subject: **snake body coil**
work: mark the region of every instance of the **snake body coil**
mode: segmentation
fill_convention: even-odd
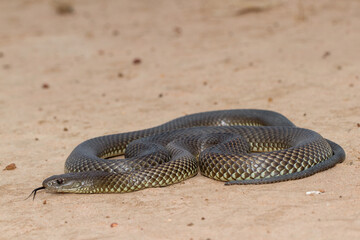
[[[103,136],[87,140],[76,147],[67,159],[65,165],[65,174],[52,176],[44,180],[42,188],[55,192],[94,193],[121,192],[129,192],[151,187],[158,187],[167,186],[187,179],[196,175],[200,169],[201,174],[210,178],[232,184],[256,184],[277,182],[302,178],[332,167],[345,159],[345,154],[342,148],[334,142],[325,139],[315,132],[310,130],[298,128],[284,116],[276,112],[261,110],[225,110],[219,111],[200,113],[185,116],[156,127],[139,131]],[[125,159],[107,159],[118,155],[125,155]]]

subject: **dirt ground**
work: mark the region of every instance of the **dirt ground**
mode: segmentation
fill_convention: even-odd
[[[227,1],[171,1],[167,0],[115,1],[80,0],[75,1],[15,0],[0,2],[0,193],[0,239],[188,239],[199,240],[212,239],[360,239],[360,39],[360,2],[355,0],[337,1],[281,1],[277,0]],[[196,112],[237,108],[254,108],[278,111],[293,121],[296,125],[314,130],[343,146],[347,155],[345,162],[331,169],[301,180],[266,185],[246,186],[227,186],[199,175],[181,184],[125,194],[106,194],[90,195],[38,193],[36,200],[23,200],[48,176],[63,173],[64,160],[77,144],[92,137],[152,127],[177,117]],[[305,193],[316,189],[322,194],[310,196]],[[2,170],[14,162],[17,168],[11,170]]]

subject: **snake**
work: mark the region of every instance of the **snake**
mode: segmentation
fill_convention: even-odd
[[[49,177],[44,180],[41,187],[34,189],[31,195],[35,198],[36,192],[42,188],[49,192],[74,193],[122,193],[135,191],[153,187],[163,187],[178,183],[195,176],[199,172],[206,177],[223,182],[227,185],[261,184],[272,183],[303,178],[324,170],[328,169],[345,160],[345,153],[342,147],[330,140],[324,138],[318,133],[308,129],[296,127],[288,118],[274,111],[253,109],[235,109],[204,112],[183,116],[158,126],[142,130],[96,137],[85,141],[78,145],[71,153],[65,163],[65,173]],[[124,157],[113,159],[118,156]]]

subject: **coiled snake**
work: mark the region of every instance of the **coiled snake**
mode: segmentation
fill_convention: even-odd
[[[57,175],[44,179],[42,187],[35,189],[32,193],[35,197],[37,190],[44,189],[53,192],[96,193],[129,192],[151,187],[164,187],[179,182],[194,176],[200,171],[204,176],[230,184],[255,184],[270,183],[303,178],[332,167],[345,159],[345,152],[340,146],[333,142],[325,139],[315,132],[310,130],[296,127],[292,122],[282,115],[271,111],[247,109],[249,110],[227,110],[199,113],[175,119],[157,127],[138,131],[97,137],[86,141],[77,146],[66,160],[65,167],[65,174]],[[125,159],[107,159],[118,155],[125,155]]]

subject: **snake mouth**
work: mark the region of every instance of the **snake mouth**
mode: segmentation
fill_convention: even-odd
[[[55,188],[53,185],[51,181],[45,183],[45,180],[42,187],[35,188],[25,200],[26,200],[32,196],[33,200],[34,200],[38,191],[41,190],[45,189],[48,192],[60,193],[71,192],[77,192],[73,190],[68,190],[65,188],[61,188],[61,190],[58,189],[60,188]],[[57,183],[60,181],[56,181]]]
[[[57,191],[57,189],[58,188],[54,187],[55,183],[59,186],[60,185],[65,181],[61,178],[57,178],[59,176],[57,175],[52,177],[51,177],[44,180],[43,182],[43,186],[36,188],[35,188],[25,200],[26,200],[32,196],[33,196],[33,200],[34,200],[38,191],[41,190],[45,189],[48,192],[66,192],[64,191]],[[54,178],[55,176],[56,178]]]

